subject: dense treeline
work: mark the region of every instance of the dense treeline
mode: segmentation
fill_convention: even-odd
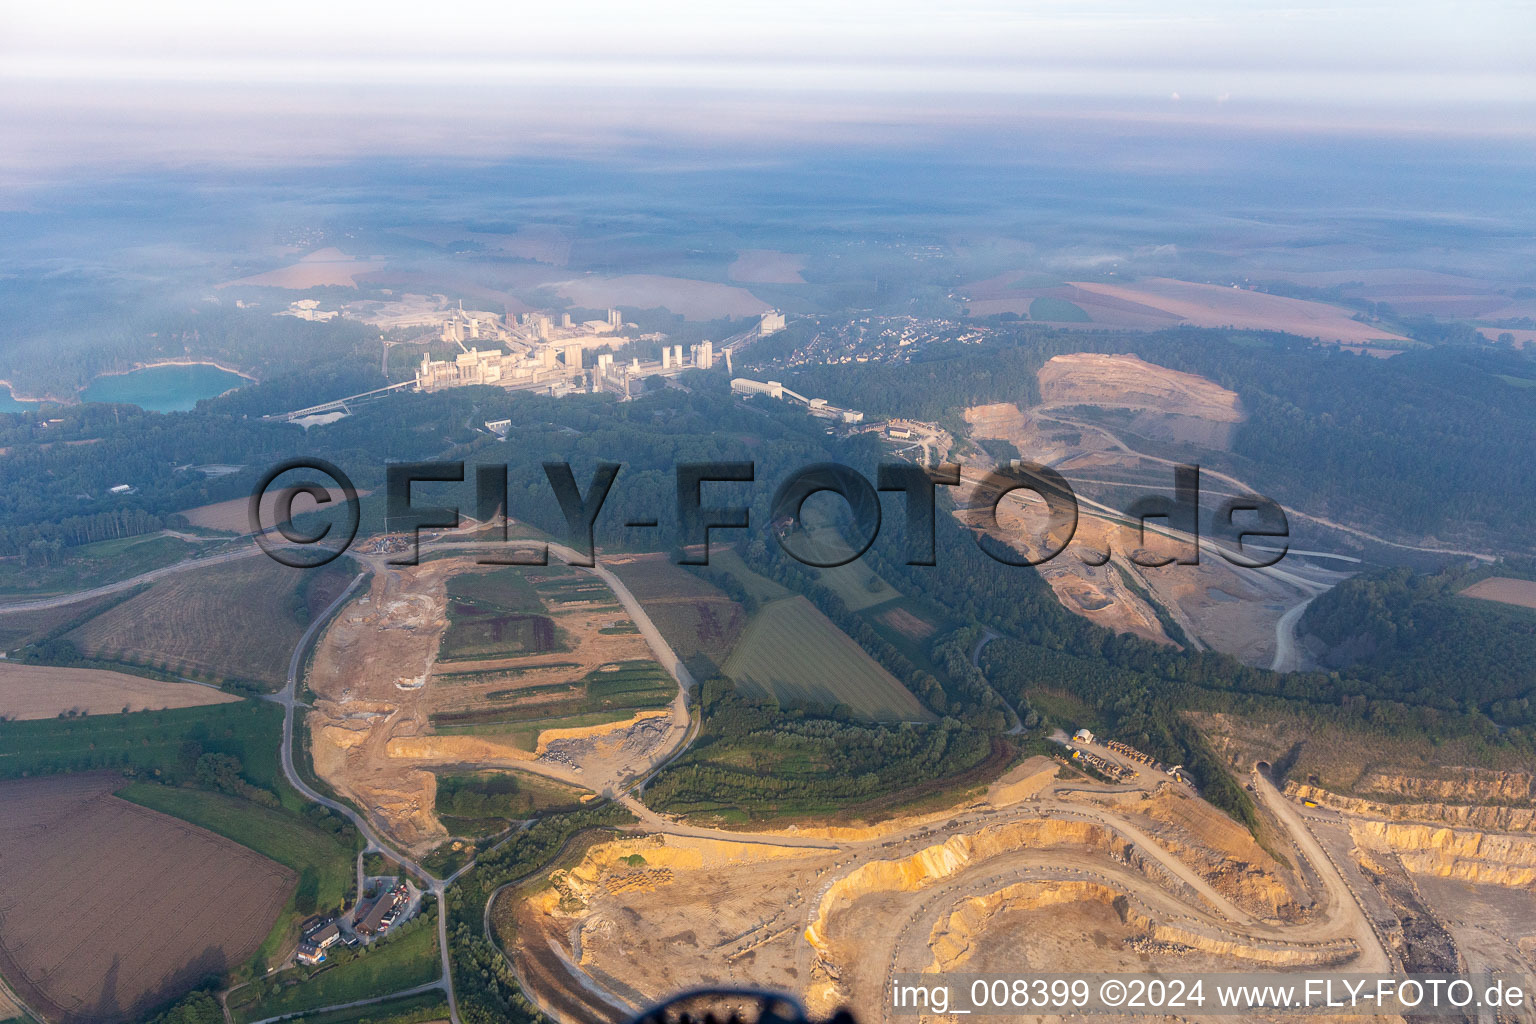
[[[23,525],[0,524],[0,557],[20,556],[25,566],[54,565],[66,556],[64,548],[157,532],[173,525],[185,525],[174,517],[162,517],[138,508],[122,508],[83,516],[72,516],[54,522]]]
[[[571,841],[584,831],[633,823],[633,815],[617,804],[608,803],[540,818],[527,829],[517,832],[502,845],[481,851],[474,866],[448,891],[448,929],[454,989],[465,1024],[535,1024],[544,1020],[539,1010],[523,996],[509,962],[484,934],[483,923],[488,901],[500,886],[526,878],[555,860]]]
[[[11,381],[19,394],[66,399],[101,374],[131,370],[140,364],[171,360],[211,361],[267,379],[363,351],[377,355],[376,331],[354,321],[311,322],[273,314],[273,304],[255,309],[200,302],[144,305],[134,297],[115,302],[96,288],[72,305],[74,311],[64,324],[55,319],[26,331],[26,311],[40,308],[33,294],[35,280],[0,282],[0,305],[9,312],[0,377]]]
[[[1275,498],[1316,513],[1357,517],[1396,537],[1459,537],[1500,550],[1517,551],[1536,548],[1536,477],[1528,471],[1530,438],[1536,437],[1536,363],[1528,352],[1456,346],[1410,351],[1385,360],[1319,347],[1286,335],[1261,335],[1257,344],[1222,344],[1223,332],[1179,331],[1152,335],[1136,351],[1153,362],[1209,377],[1238,393],[1249,418],[1237,429],[1233,449],[1244,469]]]
[[[1231,466],[1283,503],[1323,514],[1359,518],[1390,537],[1460,537],[1507,551],[1536,547],[1536,478],[1527,472],[1529,438],[1536,436],[1536,363],[1530,351],[1466,343],[1465,332],[1435,333],[1431,324],[1418,324],[1418,334],[1444,344],[1381,359],[1324,346],[1287,334],[1186,328],[1152,333],[1079,332],[1000,322],[998,335],[984,344],[947,343],[929,346],[906,363],[858,363],[798,368],[782,375],[797,391],[877,414],[916,417],[958,428],[960,408],[990,401],[1038,402],[1036,372],[1053,356],[1077,351],[1134,353],[1159,365],[1203,375],[1238,393],[1248,418],[1236,432]],[[1225,461],[1218,453],[1206,452],[1202,462]]]
[[[1455,567],[1436,574],[1416,574],[1406,569],[1383,570],[1351,578],[1317,598],[1303,615],[1302,626],[1329,645],[1328,662],[1359,681],[1362,692],[1447,711],[1484,714],[1501,726],[1536,726],[1536,612],[1456,595],[1476,580],[1495,573],[1536,578],[1536,561],[1526,559],[1523,563],[1476,570]]]
[[[724,679],[711,679],[702,684],[700,700],[705,725],[692,747],[648,785],[645,798],[652,807],[687,812],[742,814],[749,818],[833,813],[897,792],[916,793],[922,786],[962,774],[982,763],[993,753],[993,739],[985,732],[948,717],[933,725],[884,726],[821,716],[799,709],[784,709],[772,700],[749,698]]]

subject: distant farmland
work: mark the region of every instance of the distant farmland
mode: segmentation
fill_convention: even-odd
[[[23,999],[53,1021],[80,1024],[134,1019],[212,974],[220,974],[248,958],[265,938],[298,879],[294,872],[215,834],[112,796],[112,789],[122,783],[121,776],[98,774],[0,782],[0,804],[6,808],[6,827],[0,830],[0,863],[5,864],[6,884],[0,892],[0,968]]]
[[[294,570],[264,558],[254,558],[186,572],[157,582],[147,590],[103,612],[65,635],[84,655],[131,665],[156,668],[195,678],[218,682],[235,681],[275,690],[283,683],[287,662],[311,615],[342,590],[351,574],[345,559],[319,570]]]
[[[782,703],[846,704],[859,716],[878,721],[931,721],[933,716],[914,695],[804,598],[798,596],[770,603],[753,616],[723,672],[745,690],[775,697]]]
[[[1490,577],[1474,584],[1459,592],[1462,596],[1492,601],[1527,608],[1536,608],[1536,581],[1502,577]]]

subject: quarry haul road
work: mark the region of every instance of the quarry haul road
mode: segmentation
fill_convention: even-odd
[[[1288,510],[1287,514],[1372,542],[1401,549],[1427,553],[1471,557],[1487,563],[1497,562],[1497,557],[1486,553],[1404,543],[1390,540],[1327,518],[1296,510]],[[1033,407],[1030,412],[1040,414],[1047,418],[1079,428],[1099,433],[1124,452],[1138,458],[1170,466],[1179,465],[1177,461],[1144,453],[1131,447],[1109,430],[1101,426],[1071,418],[1054,411],[1057,407],[1044,405]],[[1202,467],[1201,474],[1243,489],[1245,493],[1257,493],[1254,488],[1239,479],[1224,473]]]
[[[1279,792],[1264,772],[1255,767],[1252,776],[1256,792],[1291,835],[1299,850],[1311,863],[1314,871],[1323,884],[1329,899],[1328,918],[1343,917],[1342,923],[1361,951],[1360,962],[1351,968],[1363,973],[1390,973],[1394,967],[1393,959],[1380,938],[1355,894],[1292,803]]]

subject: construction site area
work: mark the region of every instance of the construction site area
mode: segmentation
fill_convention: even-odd
[[[314,702],[306,720],[315,771],[321,779],[368,811],[379,832],[420,855],[451,837],[434,811],[439,775],[493,769],[543,776],[586,793],[611,793],[680,742],[689,725],[684,695],[673,676],[659,665],[646,638],[604,579],[566,566],[492,569],[452,554],[409,566],[388,566],[379,555],[369,557],[373,585],[334,620],[317,645],[306,681]]]

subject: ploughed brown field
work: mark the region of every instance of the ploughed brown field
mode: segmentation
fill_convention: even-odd
[[[112,714],[129,711],[200,706],[230,702],[241,698],[198,684],[151,679],[113,671],[67,667],[38,666],[6,662],[0,664],[0,716],[14,720],[30,720],[52,718],[69,711],[85,714]]]
[[[50,1021],[76,1024],[132,1019],[187,990],[208,975],[220,973],[248,959],[268,934],[297,880],[294,872],[218,835],[111,795],[124,779],[109,772],[0,782],[0,866],[0,972],[21,998]]]
[[[1536,581],[1499,577],[1491,577],[1476,583],[1460,592],[1462,596],[1477,598],[1529,608],[1536,608]]]

